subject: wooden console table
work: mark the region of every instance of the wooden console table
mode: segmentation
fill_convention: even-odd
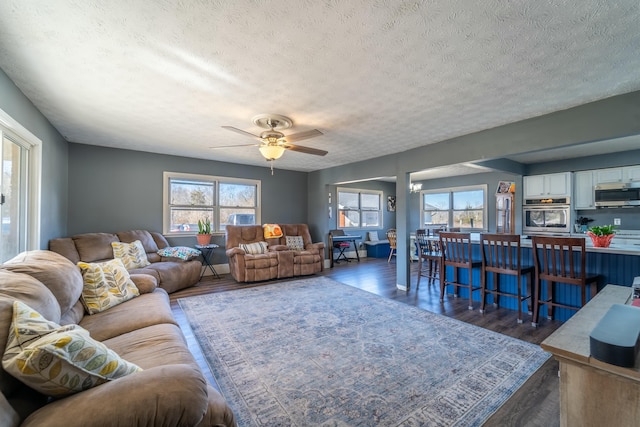
[[[613,304],[628,304],[631,297],[631,287],[608,285],[554,333],[541,343],[541,347],[552,354],[560,363],[560,424],[565,427],[580,426],[640,426],[640,354],[633,368],[624,368],[603,362],[591,357],[589,337],[592,330]]]

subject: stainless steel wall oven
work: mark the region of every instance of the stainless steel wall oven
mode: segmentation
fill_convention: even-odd
[[[557,235],[570,234],[571,230],[571,215],[570,200],[567,196],[562,198],[525,199],[523,205],[523,234],[538,234]]]

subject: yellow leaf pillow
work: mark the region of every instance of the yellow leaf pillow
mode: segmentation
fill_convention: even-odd
[[[111,243],[113,250],[114,258],[118,258],[121,259],[126,269],[131,270],[131,269],[142,268],[150,264],[143,246],[140,240],[137,240],[131,243],[115,242]]]
[[[20,301],[14,301],[13,316],[9,332],[7,344],[2,360],[2,366],[7,372],[35,390],[50,396],[63,396],[75,393],[142,370],[135,364],[125,361],[113,351],[101,343],[92,339],[86,330],[77,325],[61,326],[47,320],[34,310]]]
[[[108,309],[112,307],[135,297],[139,295],[139,291],[131,279],[127,270],[120,259],[117,258],[103,263],[92,263],[78,262],[78,266],[81,270],[83,278],[83,290],[81,296],[81,300],[88,314],[94,314]]]

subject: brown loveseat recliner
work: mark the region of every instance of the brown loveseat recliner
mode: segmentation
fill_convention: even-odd
[[[324,242],[313,243],[307,224],[279,224],[284,234],[279,238],[265,239],[262,226],[258,225],[234,226],[229,224],[226,228],[226,254],[229,260],[230,273],[237,282],[250,282],[315,274],[324,270]],[[240,244],[247,244],[265,241],[268,245],[267,253],[249,254],[240,248]],[[286,236],[301,236],[303,240],[304,250],[300,251],[290,249],[286,243]]]
[[[62,325],[78,325],[87,330],[93,339],[101,342],[127,361],[135,364],[143,370],[64,397],[49,399],[12,376],[0,364],[0,427],[47,426],[51,427],[118,426],[235,426],[234,415],[222,396],[208,384],[196,361],[188,349],[185,339],[172,314],[167,291],[157,287],[154,277],[144,274],[130,275],[141,295],[96,314],[86,315],[80,297],[83,290],[83,279],[79,268],[64,257],[52,251],[30,251],[21,254],[0,266],[0,359],[4,355],[12,320],[14,300],[21,301],[50,321]]]
[[[49,241],[49,249],[64,256],[75,264],[81,261],[89,263],[106,261],[114,258],[111,242],[118,242],[131,243],[139,239],[145,250],[148,260],[151,264],[143,268],[129,270],[130,274],[147,274],[156,278],[158,285],[169,293],[191,286],[198,282],[200,277],[202,264],[198,259],[185,261],[174,258],[164,258],[157,254],[158,250],[170,246],[165,237],[160,233],[143,230],[133,230],[116,233],[90,233],[80,234],[70,237],[53,239]]]

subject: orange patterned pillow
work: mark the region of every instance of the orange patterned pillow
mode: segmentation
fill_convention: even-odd
[[[283,233],[281,227],[277,224],[264,224],[263,226],[264,238],[266,239],[275,238],[279,238],[283,236]]]

